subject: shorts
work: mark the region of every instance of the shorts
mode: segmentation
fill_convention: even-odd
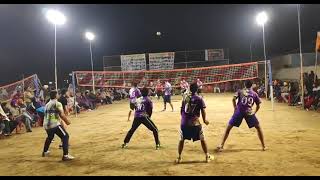
[[[237,111],[237,113],[236,111],[229,122],[229,125],[239,127],[241,124],[243,119],[245,119],[247,124],[249,128],[255,127],[255,126],[259,125],[259,122],[255,115],[248,115],[245,113]]]
[[[135,108],[135,104],[130,102],[130,110],[134,110]]]
[[[171,95],[164,95],[163,100],[164,98],[164,103],[171,103]]]
[[[202,126],[200,125],[196,126],[181,126],[180,134],[181,140],[194,140],[192,141],[204,140],[204,134],[202,128]]]

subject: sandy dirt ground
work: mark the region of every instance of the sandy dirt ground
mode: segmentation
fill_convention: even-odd
[[[58,136],[52,144],[50,157],[40,157],[46,135],[42,128],[34,128],[32,133],[24,133],[0,140],[0,175],[141,175],[320,175],[320,113],[303,111],[296,107],[289,107],[284,104],[275,104],[275,111],[271,112],[271,103],[263,101],[262,108],[258,114],[260,122],[265,134],[265,141],[270,150],[262,152],[255,128],[249,130],[245,122],[238,128],[233,129],[223,151],[218,153],[214,150],[220,141],[227,123],[233,112],[231,100],[232,94],[206,94],[204,98],[207,105],[207,116],[211,124],[204,129],[210,152],[215,156],[215,160],[209,163],[204,163],[205,157],[201,149],[200,142],[186,142],[183,154],[183,164],[175,165],[174,161],[177,156],[177,145],[179,136],[178,132],[180,120],[179,110],[181,97],[176,95],[173,99],[175,112],[160,112],[163,107],[162,101],[153,100],[154,104],[154,113],[152,118],[159,130],[162,149],[156,151],[152,133],[142,125],[135,133],[127,149],[123,150],[120,147],[127,132],[131,126],[132,121],[127,123],[127,116],[129,105],[127,101],[116,102],[112,105],[101,106],[95,111],[81,113],[77,118],[70,116],[72,123],[68,128],[70,136],[70,153],[77,158],[73,162],[61,162],[62,150],[58,150],[59,140]]]

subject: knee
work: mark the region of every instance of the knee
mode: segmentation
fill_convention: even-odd
[[[255,128],[259,131],[261,130],[261,128],[259,124],[254,126],[256,127]]]

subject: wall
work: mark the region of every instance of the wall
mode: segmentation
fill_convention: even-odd
[[[291,80],[300,80],[300,67],[297,67],[293,68],[284,68],[276,70],[274,70],[272,74],[273,74],[273,79]],[[314,71],[315,70],[315,66],[305,66],[304,68],[304,72],[306,72],[310,73],[310,71]],[[318,64],[317,69],[317,74],[319,78],[320,76],[320,67]]]

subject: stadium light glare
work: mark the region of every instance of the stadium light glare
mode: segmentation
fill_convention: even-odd
[[[54,60],[55,68],[55,86],[56,90],[58,90],[57,69],[56,49],[57,47],[56,43],[57,37],[56,39],[57,29],[57,25],[61,25],[65,24],[66,20],[66,18],[62,12],[56,10],[50,9],[51,10],[47,10],[45,15],[47,19],[50,23],[54,24],[54,54],[55,62]]]
[[[268,86],[267,69],[267,58],[266,53],[265,36],[265,24],[268,20],[268,16],[267,16],[266,12],[263,11],[259,13],[256,17],[256,21],[258,25],[262,26],[263,44],[264,56],[265,66],[264,64],[265,68],[265,95],[267,95]],[[272,111],[273,109],[273,94],[271,92],[272,96],[271,94],[272,107]],[[272,90],[274,89],[271,89],[272,88],[272,84],[271,83],[270,88],[270,92],[274,91]]]
[[[95,93],[95,87],[94,72],[93,62],[92,47],[92,41],[94,40],[95,36],[92,32],[87,31],[86,33],[85,31],[85,35],[86,39],[87,39],[89,40],[90,50],[91,67],[92,69],[92,88],[94,95]]]
[[[262,12],[261,12],[256,16],[256,20],[258,24],[258,25],[263,26],[268,20],[268,16],[267,15],[264,11]]]
[[[95,36],[92,32],[86,32],[85,35],[86,38],[90,41],[94,40]]]
[[[50,9],[52,10],[48,10],[46,13],[46,17],[48,21],[55,25],[61,25],[65,24],[66,20],[66,18],[63,13],[59,12],[61,11],[54,10]]]

